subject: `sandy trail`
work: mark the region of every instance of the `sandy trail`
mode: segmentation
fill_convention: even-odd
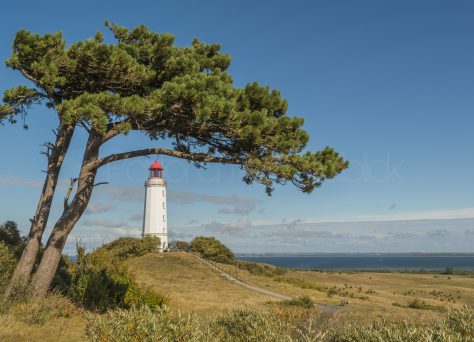
[[[213,263],[206,260],[196,255],[191,253],[196,259],[218,273],[223,277],[233,282],[250,290],[264,294],[273,297],[285,300],[289,300],[293,299],[292,297],[282,294],[264,289],[259,287],[242,281],[236,278],[231,275],[226,271],[217,266]],[[333,305],[325,304],[314,304],[321,312],[328,313],[333,313],[337,311],[338,307]]]

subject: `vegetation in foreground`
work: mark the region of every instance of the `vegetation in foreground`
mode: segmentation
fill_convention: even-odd
[[[332,341],[336,342],[383,341],[405,341],[409,342],[432,341],[471,341],[474,337],[473,311],[467,308],[459,311],[451,311],[441,320],[434,325],[429,327],[413,325],[407,322],[388,323],[383,321],[379,321],[369,326],[350,325],[343,327],[333,327],[327,330],[320,329],[324,318],[301,315],[294,317],[282,316],[281,312],[259,310],[248,307],[241,307],[225,313],[219,314],[216,318],[209,322],[196,315],[190,315],[172,314],[168,309],[164,308],[154,312],[146,307],[137,309],[112,311],[104,315],[90,315],[87,324],[87,336],[93,341],[229,341],[253,341],[257,342],[272,341]]]
[[[105,245],[91,253],[87,253],[79,246],[77,263],[72,263],[66,259],[64,266],[57,275],[56,289],[43,300],[35,300],[25,292],[16,296],[15,301],[3,302],[0,306],[0,341],[35,341],[39,340],[76,341],[88,340],[97,341],[354,341],[469,341],[474,338],[473,311],[467,307],[457,310],[448,310],[435,322],[388,320],[380,319],[372,324],[361,324],[349,319],[343,312],[324,314],[314,307],[315,293],[324,294],[324,285],[303,278],[296,271],[280,269],[269,265],[244,263],[234,260],[220,265],[238,272],[237,276],[247,274],[257,280],[271,279],[275,286],[291,287],[295,299],[286,301],[268,301],[268,297],[253,293],[221,278],[186,253],[155,254],[157,243],[151,238],[140,239],[122,238]],[[17,260],[22,238],[12,241],[8,236],[15,236],[15,229],[7,225],[9,234],[5,239],[6,225],[0,226],[0,279],[8,279]],[[227,248],[214,239],[199,238],[204,249],[199,254],[215,256],[216,252],[209,254],[206,248],[228,255]],[[209,299],[205,295],[216,290],[216,302],[225,297],[228,307],[211,307],[208,311],[200,311],[199,307]],[[423,301],[412,300],[408,305],[398,309],[418,311],[430,310]],[[182,311],[182,302],[174,300],[181,295],[192,304],[188,310]],[[137,265],[141,265],[150,274],[155,286],[148,282]],[[199,292],[197,301],[190,296],[200,287],[200,281],[205,282],[203,292]],[[169,280],[163,275],[171,272],[170,289],[161,288]],[[179,287],[180,283],[186,288],[187,294],[181,294]],[[341,296],[341,290],[336,286],[334,297]],[[379,295],[373,289],[367,296]],[[170,268],[158,270],[150,266]],[[250,304],[242,307],[241,302]],[[441,290],[435,294],[441,297]]]

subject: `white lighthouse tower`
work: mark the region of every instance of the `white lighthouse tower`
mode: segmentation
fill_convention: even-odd
[[[149,169],[149,177],[145,183],[145,204],[144,209],[143,236],[147,235],[152,236],[159,237],[161,242],[160,251],[167,250],[168,246],[167,223],[167,187],[166,182],[163,178],[163,173],[164,169],[158,161],[155,161]]]

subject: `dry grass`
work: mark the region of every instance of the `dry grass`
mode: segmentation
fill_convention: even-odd
[[[6,313],[0,315],[0,341],[4,342],[31,341],[86,341],[85,330],[85,316],[83,312],[68,301],[65,297],[54,294],[43,300],[39,301],[31,300],[27,303],[14,304]]]
[[[127,261],[126,264],[131,272],[134,273],[138,282],[156,289],[169,295],[171,309],[178,309],[183,312],[214,313],[239,306],[243,304],[252,305],[263,305],[268,301],[276,301],[274,298],[251,291],[225,279],[217,273],[206,266],[187,253],[165,253],[163,254],[150,254]]]
[[[42,326],[38,326],[21,322],[17,318],[10,315],[0,315],[0,340],[3,342],[8,342],[29,341],[33,342],[42,341],[50,341],[54,342],[59,341],[87,341],[85,334],[85,322],[80,316],[75,316],[68,318],[62,318],[52,319],[48,321]]]
[[[431,305],[447,309],[449,307],[461,309],[463,305],[474,306],[474,278],[466,276],[423,274],[356,272],[322,272],[289,270],[283,277],[302,279],[315,285],[315,287],[335,288],[338,293],[329,298],[327,292],[310,289],[304,289],[282,282],[276,282],[272,278],[254,275],[244,270],[240,270],[233,266],[225,266],[229,271],[238,276],[243,280],[272,290],[290,295],[308,294],[315,302],[338,305],[341,299],[349,300],[349,305],[341,309],[339,313],[340,318],[363,323],[369,323],[382,315],[390,319],[414,319],[429,322],[440,317],[442,313],[431,310],[417,310],[405,307],[396,307],[391,304],[398,303],[405,306],[416,297]],[[447,301],[448,298],[456,302]]]
[[[337,324],[337,321],[366,323],[370,323],[382,315],[388,320],[401,318],[428,324],[442,315],[440,311],[406,308],[409,302],[417,298],[432,306],[445,308],[452,307],[459,308],[465,305],[474,306],[474,279],[468,276],[420,274],[294,271],[290,270],[279,278],[255,275],[231,265],[218,265],[246,282],[277,292],[293,296],[308,295],[314,302],[338,305],[341,299],[348,299],[349,305],[341,308],[331,320],[331,325]],[[126,261],[126,265],[136,276],[139,282],[170,295],[170,309],[174,311],[179,310],[186,313],[192,312],[212,316],[226,310],[244,305],[265,307],[271,310],[280,310],[285,316],[292,312],[282,306],[268,305],[268,301],[279,302],[279,300],[247,289],[227,280],[186,253],[166,253],[162,254],[150,254]],[[0,341],[86,341],[85,330],[85,313],[62,298],[51,297],[50,302],[43,304],[18,305],[6,314],[0,314]],[[42,315],[49,312],[40,305],[44,305],[55,312],[51,315],[46,315],[47,319],[42,322]],[[327,289],[336,287],[334,296],[328,297]],[[398,302],[402,307],[391,305]],[[454,299],[456,303],[446,302]]]
[[[474,305],[474,278],[466,276],[454,276],[425,274],[381,273],[289,271],[277,282],[274,278],[252,274],[233,265],[219,265],[230,273],[244,281],[273,291],[292,296],[308,295],[314,302],[338,305],[343,298],[349,301],[349,306],[341,307],[337,315],[339,319],[363,323],[371,323],[375,319],[383,315],[386,319],[416,319],[428,323],[440,317],[442,313],[435,310],[418,310],[405,307],[413,299],[418,298],[433,306],[443,308],[460,308],[464,305]],[[268,301],[276,301],[273,298],[247,290],[223,278],[186,253],[168,253],[159,255],[147,255],[127,262],[131,271],[135,273],[139,281],[169,294],[171,299],[171,307],[179,309],[185,312],[211,313],[224,309],[236,307],[242,304],[261,305]],[[314,285],[313,289],[302,288],[294,281],[284,281],[290,278],[303,280]],[[337,293],[328,298],[327,289],[335,287]],[[457,303],[447,302],[446,298],[453,298]],[[392,303],[400,303],[403,307],[392,306]]]

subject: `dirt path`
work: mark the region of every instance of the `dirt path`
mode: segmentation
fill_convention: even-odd
[[[289,300],[293,299],[292,297],[264,289],[248,283],[246,283],[234,277],[224,270],[210,262],[196,255],[191,253],[196,259],[218,273],[223,277],[239,285],[249,289],[253,291],[257,292],[280,299]],[[333,313],[337,311],[338,307],[333,305],[325,304],[314,304],[318,309],[325,313]]]

